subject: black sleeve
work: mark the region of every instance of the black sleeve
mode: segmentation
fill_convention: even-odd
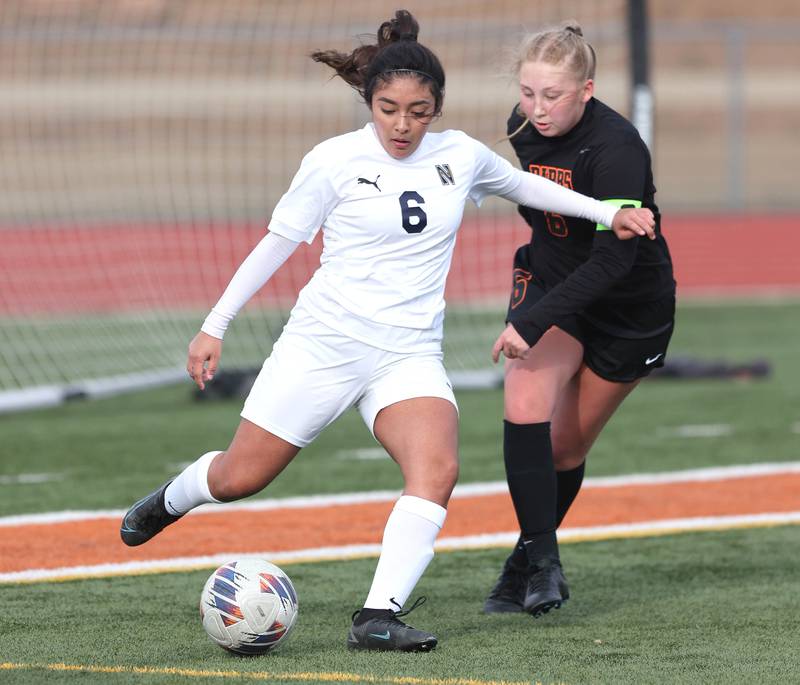
[[[612,140],[593,151],[591,172],[592,188],[586,193],[600,200],[613,199],[632,199],[643,200],[646,193],[646,182],[649,159],[645,147],[640,141],[626,139],[621,141]]]
[[[582,310],[599,298],[614,284],[629,272],[634,264],[639,237],[622,241],[610,230],[603,230],[595,233],[591,253],[589,259],[540,299],[533,308],[508,321],[531,347],[533,346],[549,328],[564,316]]]

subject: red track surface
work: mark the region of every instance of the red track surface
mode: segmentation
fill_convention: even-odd
[[[216,300],[240,261],[263,233],[263,226],[243,224],[194,224],[122,224],[91,226],[28,227],[0,229],[4,247],[0,252],[0,315],[27,315],[35,313],[100,312],[196,306],[203,310]],[[680,295],[706,294],[738,296],[760,292],[800,292],[800,216],[670,216],[665,220],[664,231],[671,248]],[[514,249],[528,238],[528,231],[520,219],[498,222],[489,217],[478,222],[466,222],[461,230],[448,283],[448,302],[505,297],[508,289],[510,264]],[[303,246],[276,275],[261,296],[288,306],[318,263],[320,239],[311,246]]]

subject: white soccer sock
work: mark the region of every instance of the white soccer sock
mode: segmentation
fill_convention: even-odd
[[[433,544],[446,518],[446,509],[433,502],[413,496],[403,495],[396,503],[387,521],[383,536],[382,549],[369,594],[365,603],[365,608],[398,610],[397,606],[389,600],[393,600],[402,607],[434,556]]]
[[[204,503],[220,503],[211,495],[208,483],[208,472],[214,457],[221,453],[220,451],[212,451],[203,455],[189,466],[170,483],[165,492],[165,505],[168,512],[174,515],[181,515]]]

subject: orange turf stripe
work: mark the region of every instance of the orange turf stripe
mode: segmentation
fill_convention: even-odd
[[[0,528],[0,572],[200,556],[227,552],[286,551],[319,547],[379,543],[385,521],[392,507],[390,502],[266,511],[244,511],[188,516],[142,547],[128,549],[119,539],[119,520],[109,519]],[[565,522],[565,527],[595,526],[680,518],[786,512],[800,509],[800,474],[778,474],[716,481],[586,488],[581,494]],[[495,494],[452,499],[442,536],[463,536],[515,531],[516,521],[508,496]]]

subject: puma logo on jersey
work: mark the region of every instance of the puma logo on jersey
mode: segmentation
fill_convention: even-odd
[[[443,185],[455,185],[454,177],[449,164],[436,164],[435,167],[437,171],[442,184]]]
[[[357,181],[358,184],[366,184],[373,185],[380,193],[381,191],[377,182],[380,177],[380,174],[376,177],[375,181],[371,181],[365,178],[361,177],[358,178]]]

